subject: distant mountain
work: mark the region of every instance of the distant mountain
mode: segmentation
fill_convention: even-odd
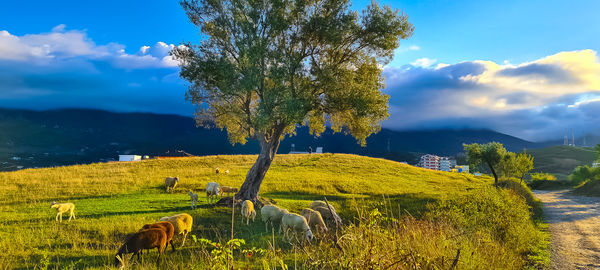
[[[117,113],[98,110],[78,109],[68,109],[39,111],[0,109],[0,170],[12,170],[24,167],[53,166],[114,160],[120,154],[162,155],[168,151],[182,150],[195,155],[230,154],[253,154],[258,152],[258,144],[252,140],[245,145],[232,145],[228,142],[226,132],[218,129],[197,128],[193,119],[189,117],[144,113]],[[545,145],[527,141],[514,137],[489,130],[440,130],[418,131],[396,131],[385,129],[367,139],[367,147],[360,147],[350,135],[339,133],[335,134],[329,129],[320,136],[316,138],[309,134],[307,127],[299,127],[295,137],[285,137],[280,146],[278,153],[288,153],[294,143],[296,151],[306,151],[310,145],[314,149],[319,146],[323,147],[325,152],[354,153],[416,163],[416,157],[421,153],[431,153],[441,155],[454,155],[462,151],[462,143],[483,143],[494,141],[502,142],[509,150],[518,151],[524,148],[537,148]]]

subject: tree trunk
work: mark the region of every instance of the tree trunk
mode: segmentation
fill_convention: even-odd
[[[497,187],[498,183],[498,177],[492,165],[488,162],[487,163],[495,179],[495,184]]]
[[[272,137],[269,141],[262,133],[257,135],[261,149],[260,153],[256,161],[247,174],[246,178],[239,191],[235,196],[235,200],[247,200],[256,201],[261,184],[266,174],[277,151],[280,141],[280,136],[281,132],[273,132],[276,133],[270,137]]]

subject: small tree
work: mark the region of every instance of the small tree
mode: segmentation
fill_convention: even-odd
[[[201,30],[202,38],[198,45],[188,44],[175,49],[172,53],[180,62],[182,78],[190,82],[186,97],[197,106],[196,119],[198,125],[214,124],[220,129],[226,128],[231,144],[244,143],[249,139],[257,139],[260,145],[260,153],[235,198],[255,200],[262,182],[278,149],[280,141],[285,135],[294,133],[297,125],[308,125],[312,134],[320,135],[328,122],[336,133],[344,130],[354,136],[361,145],[365,145],[367,136],[380,130],[380,123],[388,117],[388,96],[379,91],[383,88],[382,66],[389,62],[401,39],[409,37],[414,31],[406,16],[388,7],[379,7],[375,2],[360,14],[349,9],[349,0],[304,1],[300,0],[185,0],[180,3],[190,20]]]
[[[488,166],[494,177],[496,186],[498,183],[498,179],[497,168],[507,152],[501,143],[495,142],[491,142],[486,144],[481,145],[476,143],[472,144],[463,144],[463,146],[467,155],[467,160],[472,166],[476,166],[483,163]]]
[[[534,160],[533,156],[530,155],[525,152],[521,153],[519,153],[516,157],[515,165],[516,167],[515,172],[516,170],[517,177],[519,177],[521,182],[522,182],[525,175],[529,172],[534,169]]]

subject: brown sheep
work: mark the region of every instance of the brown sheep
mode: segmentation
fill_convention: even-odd
[[[313,230],[317,231],[326,232],[327,228],[322,217],[320,213],[312,209],[306,208],[300,212],[301,215],[305,217],[310,227],[315,229]]]
[[[229,197],[229,193],[236,193],[238,192],[238,188],[227,186],[222,186],[221,189],[221,197],[222,197],[224,193],[228,193],[227,194]]]
[[[165,178],[165,184],[166,192],[168,192],[172,193],[177,185],[179,181],[179,178],[177,177],[169,177]]]
[[[140,231],[148,229],[155,228],[161,229],[165,231],[167,238],[167,243],[165,246],[165,252],[169,242],[170,244],[174,253],[175,249],[172,238],[173,238],[175,230],[174,231],[174,226],[169,222],[165,221],[161,221],[153,224],[147,224],[143,226],[140,230]]]
[[[143,249],[150,249],[157,248],[159,253],[158,258],[156,264],[159,265],[160,259],[167,242],[167,235],[163,229],[151,228],[152,229],[143,230],[132,235],[128,238],[118,251],[115,257],[115,267],[118,267],[120,263],[119,258],[124,261],[124,254],[134,253],[133,254],[130,259],[137,254],[138,260],[140,260],[140,254]]]

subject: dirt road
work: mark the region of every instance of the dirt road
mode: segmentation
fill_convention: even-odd
[[[551,269],[600,269],[600,198],[570,195],[568,191],[564,190],[558,191],[534,191],[535,196],[543,202],[546,218],[549,223],[549,229],[552,237],[551,250]]]

